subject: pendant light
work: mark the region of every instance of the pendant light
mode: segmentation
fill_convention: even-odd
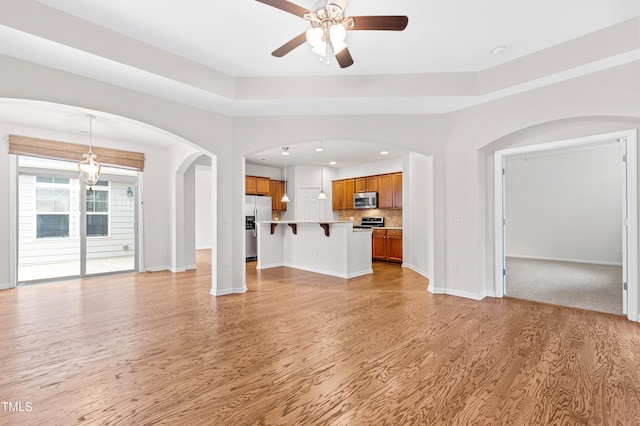
[[[320,146],[322,156],[321,157],[321,190],[318,196],[318,200],[326,200],[327,196],[324,191],[324,181],[323,177],[324,159],[324,152],[323,143],[321,140],[321,148]]]
[[[93,185],[96,185],[100,179],[99,173],[101,168],[100,164],[96,160],[96,155],[92,151],[92,122],[96,117],[88,114],[89,122],[89,149],[87,153],[83,155],[84,159],[78,163],[79,179],[83,181],[89,188],[91,190]]]
[[[284,194],[281,200],[281,202],[287,203],[291,201],[290,200],[287,194],[287,163],[286,159],[289,154],[288,149],[289,151],[289,147],[282,147],[282,154],[284,157],[284,162],[285,182],[285,189]]]

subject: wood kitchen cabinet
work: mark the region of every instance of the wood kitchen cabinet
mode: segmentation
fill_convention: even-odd
[[[353,179],[338,180],[332,182],[332,210],[338,210],[353,209],[353,193],[376,192],[378,195],[377,200],[379,209],[402,209],[402,172],[388,174],[372,176],[366,176]]]
[[[387,230],[387,249],[388,261],[402,263],[403,259],[403,241],[402,230]]]
[[[402,208],[403,204],[402,201],[403,197],[402,186],[402,173],[397,173],[392,175],[392,180],[393,202],[393,208]]]
[[[285,191],[285,181],[270,180],[269,183],[270,191],[269,189],[269,194],[272,198],[272,210],[283,211],[287,211],[287,203],[283,203],[281,200],[284,195]]]
[[[332,181],[332,210],[338,210],[353,209],[353,195],[355,192],[355,179],[346,179],[344,180]]]
[[[388,258],[387,242],[386,237],[386,230],[378,229],[372,229],[372,260],[387,260]]]
[[[367,177],[355,178],[355,193],[368,192],[378,192],[378,176],[369,176]]]
[[[372,229],[372,259],[400,263],[402,263],[402,230],[392,229]]]
[[[245,176],[245,193],[248,195],[268,195],[270,192],[270,182],[269,178],[263,177],[249,176]]]
[[[389,209],[402,208],[402,173],[396,173],[392,174],[384,175],[378,177],[378,208],[387,208]]]

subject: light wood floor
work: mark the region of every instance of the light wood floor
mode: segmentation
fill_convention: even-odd
[[[61,425],[86,424],[113,425],[197,424],[214,425],[409,425],[491,425],[640,424],[640,326],[617,316],[510,299],[487,299],[480,302],[454,297],[428,294],[426,280],[409,270],[376,262],[374,275],[348,281],[285,268],[259,271],[248,269],[249,293],[217,298],[210,296],[208,252],[200,252],[197,271],[176,274],[161,272],[23,287],[0,292],[0,402],[31,402],[31,412],[12,413],[0,410],[0,425]]]

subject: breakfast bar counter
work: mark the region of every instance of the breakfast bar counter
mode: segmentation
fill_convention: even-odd
[[[354,233],[353,222],[338,221],[265,221],[256,223],[257,237],[257,269],[264,269],[283,266],[344,278],[351,278],[372,273],[371,240],[371,230],[360,230]]]

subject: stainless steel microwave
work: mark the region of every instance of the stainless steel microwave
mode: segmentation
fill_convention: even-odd
[[[366,209],[377,208],[377,192],[366,192],[364,193],[355,193],[353,197],[353,204],[355,209]]]

